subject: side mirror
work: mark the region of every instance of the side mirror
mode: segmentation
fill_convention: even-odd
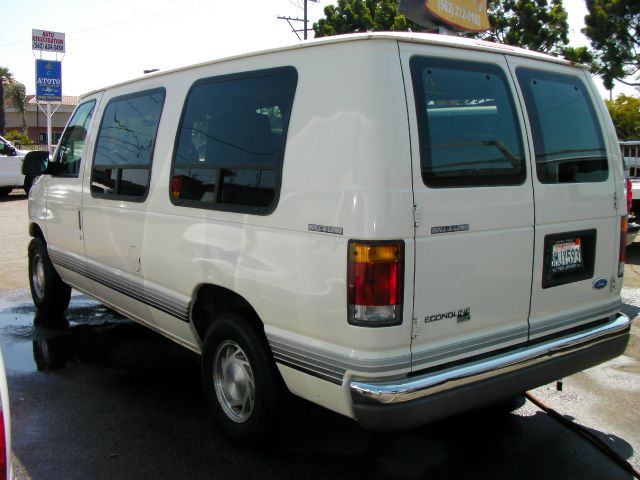
[[[47,172],[49,165],[49,151],[32,151],[27,154],[24,159],[22,165],[22,174],[33,177],[41,175]]]

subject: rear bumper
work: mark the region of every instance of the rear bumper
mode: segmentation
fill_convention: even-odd
[[[365,427],[373,430],[390,431],[407,429],[500,400],[578,372],[613,358],[623,353],[629,340],[630,319],[620,312],[598,326],[492,357],[397,381],[376,383],[352,381],[350,387],[356,418]]]

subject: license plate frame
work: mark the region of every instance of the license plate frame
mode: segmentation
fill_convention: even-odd
[[[544,243],[544,250],[542,288],[548,288],[593,278],[596,246],[596,229],[590,230],[557,233],[545,236]]]

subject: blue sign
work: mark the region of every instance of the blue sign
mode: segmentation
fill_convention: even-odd
[[[60,102],[62,99],[61,76],[61,61],[40,60],[36,60],[36,100],[41,101]]]

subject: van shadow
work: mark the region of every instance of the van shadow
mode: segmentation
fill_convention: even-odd
[[[634,242],[627,246],[626,253],[625,263],[633,265],[640,265],[640,242]]]
[[[15,189],[12,193],[5,197],[0,197],[0,203],[10,203],[24,200],[28,199],[28,195],[21,190],[17,191]]]
[[[512,414],[496,408],[482,409],[402,433],[376,433],[363,430],[356,422],[299,399],[289,398],[283,404],[284,416],[270,444],[251,450],[230,444],[211,423],[200,384],[199,356],[87,299],[74,297],[67,316],[55,318],[36,317],[32,306],[21,306],[0,312],[5,329],[0,334],[32,347],[36,370],[30,374],[10,375],[15,453],[32,478],[49,478],[50,461],[55,463],[61,478],[89,478],[99,470],[109,478],[179,478],[352,479],[487,478],[497,479],[582,478],[632,478],[590,444],[528,403]],[[594,432],[626,458],[633,455],[632,445],[608,432]],[[82,438],[80,453],[60,463],[61,452],[77,452]],[[31,324],[19,324],[22,318],[31,318]]]
[[[640,307],[626,303],[621,304],[621,312],[628,316],[632,320],[636,318],[640,313]]]

